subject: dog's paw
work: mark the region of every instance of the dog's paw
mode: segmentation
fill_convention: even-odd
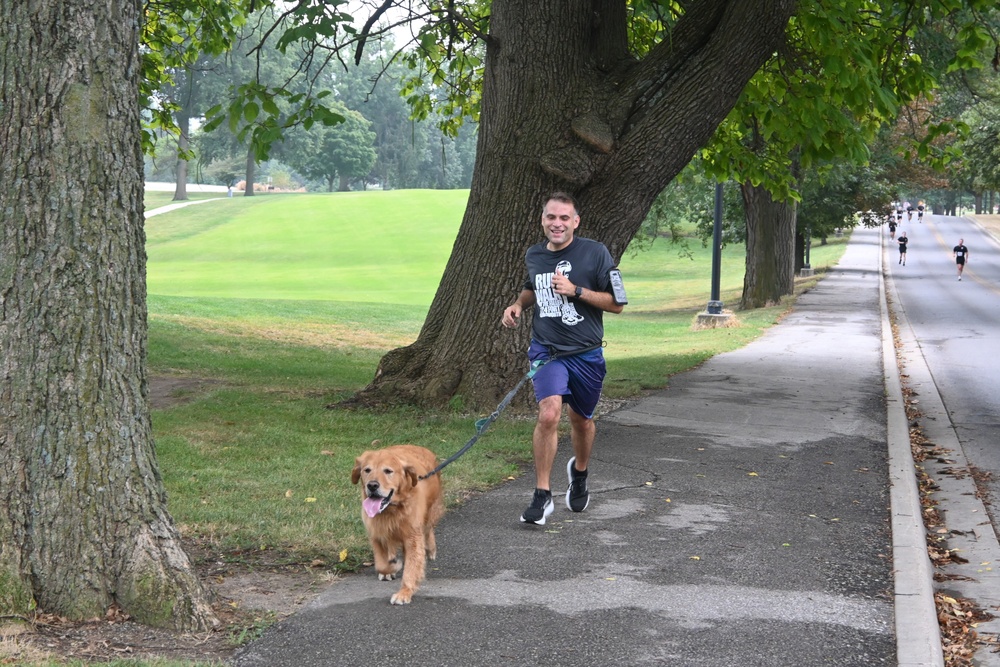
[[[390,601],[392,605],[402,605],[409,604],[412,599],[412,591],[401,590],[395,594],[391,597]]]
[[[378,573],[378,580],[383,581],[391,581],[395,579],[395,573]]]

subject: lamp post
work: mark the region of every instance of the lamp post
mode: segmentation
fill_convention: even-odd
[[[717,182],[715,188],[712,265],[711,286],[710,299],[705,310],[710,314],[717,315],[722,315],[723,303],[720,299],[721,265],[721,227],[723,203],[723,183]]]
[[[800,276],[812,276],[814,273],[810,263],[811,239],[811,227],[807,225],[805,230],[804,249],[805,253],[804,260],[804,264],[799,273]]]
[[[706,311],[698,315],[697,321],[700,326],[713,328],[724,324],[731,318],[731,314],[723,314],[723,303],[720,298],[721,266],[723,184],[719,181],[715,188],[715,204],[713,228],[713,240],[711,286],[710,299],[707,304]]]

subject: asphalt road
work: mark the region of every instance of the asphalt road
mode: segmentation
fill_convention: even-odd
[[[922,465],[937,487],[931,497],[944,519],[944,526],[933,536],[956,556],[956,561],[939,568],[935,589],[947,595],[970,599],[987,612],[1000,615],[1000,547],[996,531],[1000,485],[1000,409],[996,400],[1000,375],[1000,245],[995,239],[996,230],[992,224],[989,231],[967,218],[931,216],[903,227],[910,240],[906,266],[899,265],[897,245],[883,232],[889,292],[897,318],[904,383],[910,387],[918,414],[910,425],[918,427],[934,453]],[[958,281],[952,249],[962,238],[971,253],[962,281]],[[981,647],[975,663],[980,667],[1000,665],[1000,654]],[[1000,633],[1000,620],[994,619],[975,628],[981,635]]]
[[[998,399],[1000,374],[1000,245],[981,228],[966,218],[931,216],[924,223],[910,224],[906,228],[910,241],[906,267],[890,261],[889,265],[902,307],[918,341],[934,382],[971,464],[994,475],[986,483],[993,497],[1000,497],[1000,406]],[[957,280],[952,250],[962,237],[970,251],[970,260],[961,282]]]

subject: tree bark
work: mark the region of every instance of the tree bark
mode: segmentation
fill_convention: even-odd
[[[0,231],[0,465],[0,614],[24,614],[36,608],[74,619],[101,617],[114,604],[143,623],[186,630],[205,629],[216,622],[168,512],[152,441],[146,373],[147,338],[143,214],[143,181],[138,98],[140,3],[120,0],[36,0],[0,3],[2,88],[0,94],[0,206],[4,219]]]
[[[373,382],[356,398],[363,402],[412,402],[438,406],[458,397],[466,407],[491,408],[527,369],[524,356],[530,334],[527,325],[510,332],[499,327],[502,310],[513,301],[525,278],[524,251],[541,239],[541,208],[548,193],[561,189],[576,195],[582,206],[579,234],[605,242],[617,262],[639,228],[654,199],[708,139],[734,105],[747,81],[779,44],[795,2],[791,0],[712,0],[685,4],[688,10],[669,36],[638,61],[627,50],[625,0],[494,0],[487,46],[477,154],[469,201],[451,256],[418,339],[412,345],[392,351],[382,359]]]
[[[775,202],[765,187],[742,184],[741,188],[746,214],[747,233],[746,264],[743,290],[740,307],[745,309],[762,307],[778,303],[783,296],[794,292],[795,259],[796,213],[795,202]]]
[[[178,156],[176,168],[175,191],[173,201],[186,201],[188,197],[186,189],[189,165],[189,160]],[[190,142],[189,135],[190,117],[186,105],[177,113],[177,123],[179,128],[178,147],[178,152],[183,155],[189,150]]]
[[[254,196],[255,190],[254,184],[256,176],[256,159],[252,143],[247,149],[246,164],[246,174],[244,194],[245,197]]]

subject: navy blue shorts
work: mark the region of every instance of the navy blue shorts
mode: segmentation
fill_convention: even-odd
[[[601,395],[606,368],[602,347],[587,352],[558,358],[544,364],[536,373],[532,379],[536,401],[555,395],[563,396],[563,403],[568,403],[575,412],[586,418],[592,418]],[[546,347],[532,340],[528,353],[529,361],[547,359],[550,355]]]

